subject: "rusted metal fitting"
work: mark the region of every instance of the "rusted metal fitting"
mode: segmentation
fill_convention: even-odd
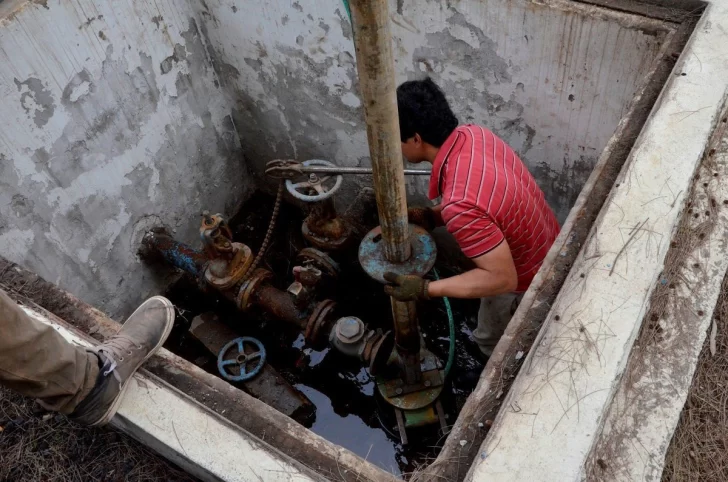
[[[232,259],[218,258],[211,259],[205,271],[204,276],[205,280],[212,286],[223,291],[233,287],[241,281],[250,267],[254,259],[252,251],[248,246],[241,243],[231,243],[232,255]]]
[[[379,339],[381,334],[381,330],[371,331],[367,332],[362,343],[361,342],[357,356],[363,361],[368,362],[368,361],[372,355],[375,344]]]
[[[235,298],[236,304],[241,311],[247,311],[252,304],[254,292],[263,284],[273,279],[273,274],[269,271],[262,268],[258,268],[253,272],[252,276],[241,285]]]
[[[304,310],[308,308],[313,301],[316,294],[316,287],[321,280],[322,276],[321,270],[312,266],[296,266],[293,268],[294,282],[286,289],[294,298],[294,303],[298,309]]]
[[[204,251],[210,261],[203,274],[204,280],[216,289],[223,291],[233,287],[241,281],[252,264],[254,257],[249,247],[241,243],[232,242],[232,232],[221,214],[212,215],[205,210],[202,214],[200,233]]]
[[[412,274],[423,276],[433,268],[437,255],[437,250],[435,242],[431,235],[421,227],[410,224],[410,235],[411,255],[406,261],[399,263],[390,262],[385,255],[385,244],[382,238],[381,227],[376,227],[365,236],[359,247],[359,260],[362,267],[369,276],[382,283],[386,283],[384,276],[384,272],[393,272],[397,274]]]
[[[204,252],[195,249],[190,246],[175,240],[163,228],[155,228],[144,235],[141,246],[138,254],[147,259],[154,259],[159,256],[175,267],[199,278],[204,270],[205,266],[209,261]]]
[[[377,329],[376,336],[369,338],[365,346],[362,358],[364,361],[368,362],[370,374],[375,375],[385,368],[394,349],[395,342],[393,333],[390,330],[383,334]]]
[[[394,339],[391,332],[383,334],[381,330],[367,330],[365,324],[359,319],[355,317],[344,317],[338,319],[330,332],[329,339],[331,345],[339,352],[348,356],[355,357],[368,364],[370,372],[374,375],[385,366],[394,347]]]
[[[204,250],[210,258],[226,257],[232,259],[233,252],[232,237],[232,232],[221,214],[212,215],[207,211],[203,211],[200,229],[200,235]]]
[[[327,299],[322,301],[316,305],[307,322],[304,335],[307,341],[314,345],[320,345],[322,341],[326,339],[326,335],[330,334],[330,325],[334,322],[330,317],[336,306],[336,302]]]
[[[324,250],[333,251],[345,248],[353,239],[354,228],[344,219],[337,215],[332,199],[327,199],[314,205],[309,215],[304,221],[302,225],[302,234],[308,241],[316,247]]]
[[[366,329],[364,324],[359,318],[348,316],[337,320],[334,328],[331,332],[329,339],[336,347],[341,352],[351,356],[358,356],[362,352],[364,343],[360,343],[365,335]]]
[[[347,222],[340,218],[333,219],[325,223],[314,226],[307,218],[302,225],[302,233],[305,239],[315,246],[320,249],[332,251],[340,250],[349,245],[352,240],[353,229]]]
[[[440,367],[440,362],[430,351],[423,349],[421,355],[421,364],[420,368],[422,373],[421,379],[416,383],[407,383],[405,379],[401,378],[388,379],[378,378],[377,383],[378,389],[384,400],[395,407],[405,411],[422,409],[434,403],[442,392],[445,380],[444,371]],[[388,363],[397,363],[396,349],[391,355]]]
[[[340,273],[340,268],[338,263],[325,253],[315,248],[303,248],[297,255],[297,262],[303,266],[312,266],[320,270],[324,274],[331,278],[336,279]]]
[[[304,286],[310,288],[316,286],[321,279],[322,275],[322,271],[314,266],[297,266],[293,268],[294,279],[299,282]]]
[[[335,331],[336,337],[343,343],[350,344],[354,344],[363,338],[365,330],[364,323],[358,318],[350,316],[348,317],[341,318],[336,322]]]

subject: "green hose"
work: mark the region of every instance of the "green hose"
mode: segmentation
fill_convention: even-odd
[[[445,376],[447,377],[451,369],[454,362],[455,352],[455,323],[450,302],[448,297],[442,297],[447,312],[449,327],[449,334],[450,342],[447,362],[445,368]],[[436,280],[440,279],[438,271],[433,267],[433,273]]]
[[[349,2],[348,0],[342,0],[346,11],[351,23],[351,11],[350,7]]]

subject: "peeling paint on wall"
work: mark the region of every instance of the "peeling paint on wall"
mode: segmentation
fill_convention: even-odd
[[[203,209],[232,213],[252,187],[245,167],[250,164],[259,175],[266,161],[276,158],[327,159],[345,166],[370,166],[349,19],[339,0],[248,2],[237,0],[193,0],[160,4],[144,0],[121,3],[96,0],[49,1],[28,3],[5,14],[0,33],[0,51],[5,57],[0,86],[4,123],[0,135],[0,252],[114,315],[127,314],[140,299],[161,287],[160,281],[135,258],[134,236],[149,219],[161,220],[187,242],[196,242],[197,212]],[[564,218],[659,48],[660,38],[606,15],[587,15],[570,8],[528,1],[462,0],[458,2],[400,0],[390,3],[398,81],[431,75],[445,90],[462,122],[484,123],[515,148],[534,173],[560,219]],[[407,178],[408,192],[415,203],[425,200],[426,179]],[[349,178],[340,200],[352,197],[371,180],[363,176]]]
[[[458,2],[401,0],[390,2],[396,70],[399,82],[429,75],[444,89],[461,121],[483,124],[494,131],[519,152],[540,183],[561,220],[565,218],[588,175],[656,55],[662,39],[604,15],[585,15],[575,9],[528,1],[463,0]],[[235,120],[248,157],[259,174],[265,162],[275,158],[324,158],[350,167],[369,164],[349,20],[339,0],[251,3],[238,0],[193,1],[201,13],[203,30],[218,58],[214,63],[236,100]],[[426,179],[407,180],[409,195],[420,200],[426,196]],[[347,182],[350,197],[367,179],[360,177]],[[228,15],[233,7],[237,15]]]
[[[19,92],[21,92],[20,99],[20,103],[25,111],[33,120],[37,127],[43,127],[52,116],[55,110],[55,104],[50,93],[39,79],[31,77],[22,82],[17,79],[13,80]]]
[[[193,12],[186,3],[160,5],[142,0],[122,4],[93,0],[55,1],[27,7],[5,23],[0,34],[0,49],[6,57],[4,75],[0,74],[0,88],[5,122],[0,137],[0,253],[118,317],[129,313],[142,299],[164,287],[159,278],[136,259],[135,226],[153,218],[176,230],[179,237],[193,243],[197,241],[198,214],[203,208],[232,214],[250,192],[251,184],[243,164],[239,139],[231,122],[229,102],[218,81]],[[40,59],[38,50],[48,53]]]

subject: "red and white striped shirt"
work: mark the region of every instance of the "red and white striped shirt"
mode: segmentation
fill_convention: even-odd
[[[442,145],[434,162],[429,188],[429,199],[442,198],[442,216],[448,230],[456,239],[465,255],[473,259],[487,253],[506,240],[510,248],[518,276],[517,293],[527,289],[559,232],[559,225],[553,212],[546,202],[543,193],[523,163],[509,146],[487,129],[473,125],[465,125],[457,128]]]

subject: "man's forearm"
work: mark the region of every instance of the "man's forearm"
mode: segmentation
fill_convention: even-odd
[[[506,276],[499,275],[480,268],[477,268],[453,277],[430,282],[428,286],[427,293],[429,297],[442,297],[444,296],[456,298],[479,298],[493,296],[514,291],[515,287],[512,281]]]

